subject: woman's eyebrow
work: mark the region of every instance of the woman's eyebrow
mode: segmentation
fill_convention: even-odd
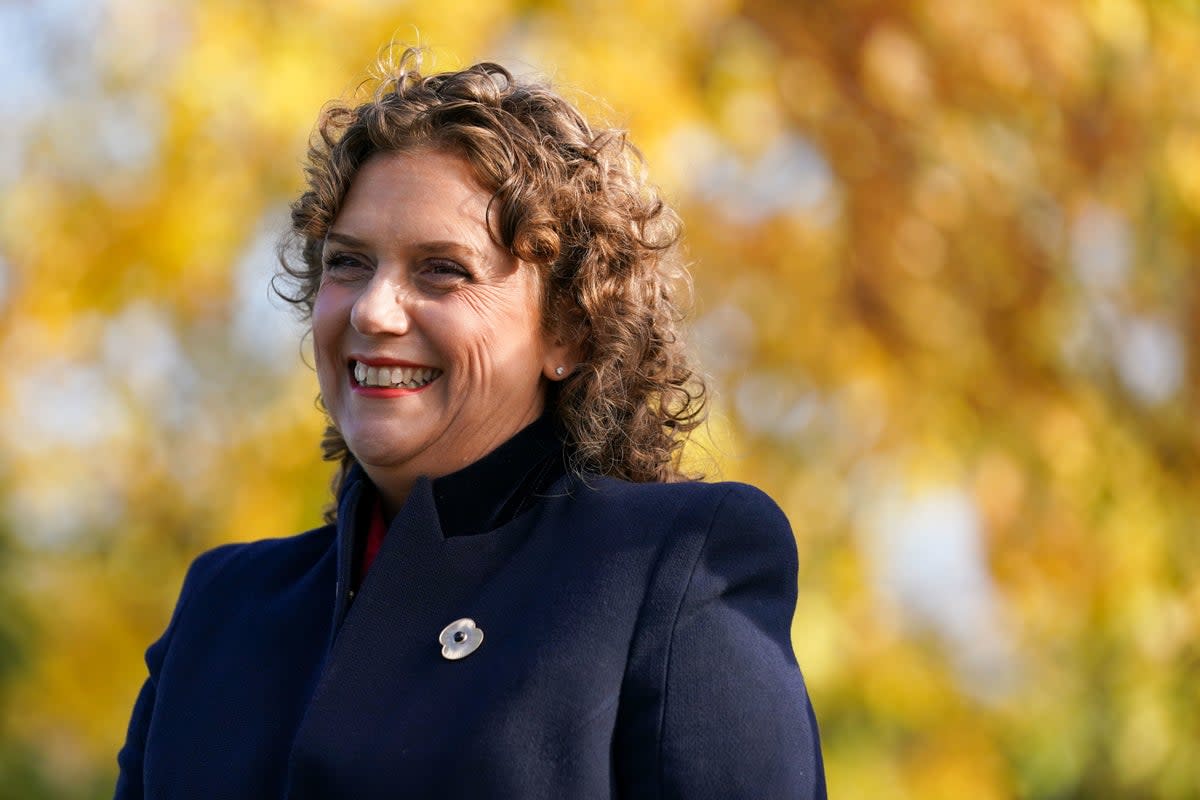
[[[411,249],[416,253],[424,255],[434,255],[444,253],[456,253],[460,255],[475,258],[480,257],[480,251],[472,245],[463,242],[450,240],[439,240],[435,241],[419,242],[411,245]]]
[[[452,240],[434,240],[409,244],[409,249],[413,252],[420,255],[434,255],[442,253],[454,253],[468,257],[479,258],[481,254],[478,248],[468,243]],[[325,242],[333,242],[356,248],[363,248],[368,246],[368,242],[350,234],[330,230],[325,237]]]
[[[354,236],[334,231],[331,231],[326,234],[325,239],[326,242],[332,241],[353,247],[362,247],[366,245],[366,242]]]

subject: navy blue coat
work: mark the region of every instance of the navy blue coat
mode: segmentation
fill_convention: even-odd
[[[149,677],[138,698],[120,763],[117,798],[359,798],[689,798],[824,798],[825,786],[816,723],[790,642],[797,576],[796,548],[786,518],[765,494],[743,484],[633,484],[605,478],[561,477],[501,527],[467,536],[444,536],[430,480],[420,480],[394,522],[356,597],[350,590],[354,522],[370,481],[354,473],[339,503],[338,523],[290,538],[219,547],[199,557],[190,568],[169,627],[147,653]],[[437,637],[447,624],[467,616],[485,632],[481,647],[461,661],[445,660]]]

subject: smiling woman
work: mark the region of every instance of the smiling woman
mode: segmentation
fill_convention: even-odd
[[[365,103],[327,109],[309,154],[308,189],[292,207],[298,258],[286,261],[282,292],[311,322],[321,399],[330,419],[323,451],[339,465],[328,524],[299,536],[220,547],[193,562],[168,630],[147,652],[148,673],[121,754],[117,797],[812,798],[826,796],[816,721],[789,641],[798,569],[789,523],[771,500],[748,485],[691,481],[678,468],[680,446],[702,417],[704,387],[684,358],[674,291],[680,280],[677,218],[642,179],[637,155],[620,132],[594,129],[560,95],[487,62],[455,73],[423,76],[411,51]]]
[[[544,410],[545,381],[560,379],[554,368],[576,362],[576,349],[551,335],[541,321],[538,272],[498,245],[486,223],[491,193],[481,187],[464,157],[445,151],[422,149],[373,154],[361,167],[327,236],[322,253],[323,273],[312,314],[315,357],[322,398],[334,426],[382,496],[386,513],[396,513],[419,475],[446,475],[480,459],[538,418]]]

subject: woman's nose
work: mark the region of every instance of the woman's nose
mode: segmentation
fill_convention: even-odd
[[[376,274],[365,286],[355,301],[351,311],[350,322],[354,329],[363,335],[400,334],[406,333],[409,327],[408,300],[408,292],[406,288]]]

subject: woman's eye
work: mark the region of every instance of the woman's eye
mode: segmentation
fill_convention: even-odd
[[[371,268],[360,259],[344,253],[336,253],[323,259],[323,269],[329,276],[342,278],[349,277],[360,272],[367,273]]]
[[[470,272],[464,267],[456,262],[442,259],[435,259],[426,263],[422,272],[431,280],[441,283],[449,283],[471,278]]]

